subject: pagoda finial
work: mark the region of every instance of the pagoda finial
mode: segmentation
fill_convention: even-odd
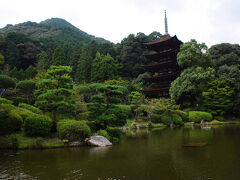
[[[165,35],[169,35],[168,31],[168,27],[167,20],[166,9],[165,11],[165,16],[164,20],[165,24]]]

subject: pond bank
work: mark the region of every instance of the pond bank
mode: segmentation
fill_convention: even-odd
[[[85,142],[81,142],[77,141],[73,142],[67,142],[56,137],[49,138],[33,137],[28,137],[24,136],[21,134],[11,134],[13,135],[1,136],[0,137],[0,149],[17,149],[21,150],[30,149],[49,149],[66,148],[77,147],[88,146]],[[125,131],[140,129],[162,129],[167,127],[166,125],[160,124],[153,124],[138,122],[132,123],[129,122],[125,127]],[[239,125],[240,121],[232,121],[222,122],[214,120],[211,122],[206,122],[207,127],[208,126],[219,125],[226,125],[233,124]],[[185,125],[183,126],[188,127],[193,126],[192,122],[188,122],[183,124]],[[200,126],[200,124],[194,124],[195,127],[196,126]],[[123,130],[124,132],[124,127]]]

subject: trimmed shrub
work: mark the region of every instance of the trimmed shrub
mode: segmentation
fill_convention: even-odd
[[[34,114],[34,113],[26,109],[18,107],[16,111],[17,111],[18,114],[22,117],[23,121],[24,122],[26,118]]]
[[[90,136],[91,132],[90,128],[89,127],[86,123],[85,121],[67,120],[62,120],[57,123],[57,129],[58,135],[60,139],[66,139],[70,141],[79,140],[83,141],[86,137]]]
[[[18,108],[13,105],[9,104],[0,104],[0,109],[7,110],[5,111],[9,112],[12,110],[16,110],[14,109]]]
[[[189,118],[188,113],[180,110],[175,110],[172,112],[180,116],[184,122],[188,122]]]
[[[31,80],[22,80],[24,81],[20,81],[19,84],[18,82],[16,88],[21,90],[27,93],[29,93],[34,92],[32,91],[36,88],[36,84],[35,81]]]
[[[123,108],[117,106],[113,106],[107,110],[106,113],[108,115],[102,115],[104,119],[105,118],[110,117],[107,119],[109,119],[107,124],[111,126],[122,126],[126,124],[127,115],[124,111]]]
[[[43,137],[49,135],[53,123],[52,119],[47,116],[44,115],[34,114],[26,118],[24,122],[24,131],[26,135],[31,136],[41,136]]]
[[[22,103],[21,103],[17,106],[25,109],[26,109],[34,113],[39,114],[41,115],[42,113],[42,111],[38,108],[28,104]]]
[[[103,136],[109,140],[111,140],[111,138],[107,131],[105,130],[101,130],[97,131],[94,135],[96,135]]]
[[[9,111],[5,109],[0,109],[0,135],[10,134],[15,132],[21,130],[22,125],[23,121],[21,117],[15,110],[11,110]]]
[[[182,119],[179,115],[175,114],[162,114],[161,117],[162,124],[163,123],[166,125],[170,126],[170,125],[172,121],[175,125],[183,125],[183,123]]]
[[[211,121],[212,119],[212,114],[207,112],[195,111],[190,111],[189,114],[189,121],[191,122],[200,123],[202,120],[207,121]]]
[[[0,88],[6,88],[4,89],[11,88],[15,88],[16,84],[14,80],[10,77],[5,75],[0,75]]]
[[[176,114],[172,114],[171,116],[172,120],[173,121],[175,125],[179,126],[183,125],[183,122],[181,116],[180,116]]]
[[[3,98],[0,98],[0,104],[13,104],[13,101]]]

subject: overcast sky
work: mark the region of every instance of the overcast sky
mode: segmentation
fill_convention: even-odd
[[[1,0],[0,11],[0,29],[8,24],[16,24],[28,21],[39,22],[49,18],[56,17],[63,18],[75,26],[84,31],[95,36],[102,37],[115,43],[119,42],[132,33],[142,32],[148,35],[153,31],[158,31],[164,34],[164,10],[167,9],[168,25],[170,35],[177,35],[179,39],[185,42],[195,38],[199,42],[204,42],[209,46],[219,43],[226,42],[240,44],[240,0]]]

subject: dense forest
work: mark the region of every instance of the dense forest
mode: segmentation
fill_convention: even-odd
[[[143,69],[143,65],[149,63],[144,56],[147,50],[143,47],[143,43],[161,38],[161,33],[155,31],[148,35],[143,33],[131,34],[119,43],[115,44],[103,39],[92,36],[78,29],[63,19],[53,18],[39,23],[27,22],[13,26],[9,25],[0,30],[0,86],[1,90],[0,105],[0,135],[10,141],[11,146],[20,147],[19,142],[22,137],[58,137],[66,142],[70,141],[81,140],[93,134],[103,135],[112,141],[117,141],[120,137],[122,132],[120,126],[135,128],[140,126],[149,127],[167,126],[172,125],[178,126],[192,122],[199,123],[203,120],[208,121],[216,120],[220,122],[239,117],[240,101],[240,45],[224,43],[215,45],[209,48],[203,43],[199,43],[195,40],[183,43],[177,56],[178,65],[183,69],[180,75],[171,85],[170,92],[170,98],[149,99],[144,96],[141,90],[146,87],[141,77],[148,76],[148,72]],[[0,146],[5,147],[7,143],[3,143],[0,137]],[[34,139],[35,145],[39,145],[38,139]]]

